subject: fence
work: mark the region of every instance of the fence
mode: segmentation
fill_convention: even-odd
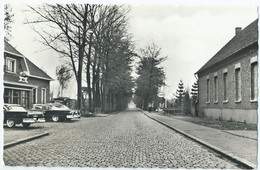
[[[165,114],[182,114],[182,109],[170,108],[165,108],[164,111]]]

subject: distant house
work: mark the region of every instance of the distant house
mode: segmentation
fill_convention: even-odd
[[[7,42],[5,40],[4,49],[4,83],[3,81],[4,87],[4,103],[19,104],[26,108],[31,108],[33,104],[40,103],[45,103],[49,102],[50,82],[52,78],[39,68]]]
[[[221,49],[201,68],[194,74],[198,74],[199,84],[199,113],[216,119],[229,120],[257,124],[258,92],[258,24],[258,19],[243,29],[239,28],[235,28],[236,35]]]

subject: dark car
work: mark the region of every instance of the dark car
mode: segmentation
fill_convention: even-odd
[[[66,106],[70,109],[71,109],[71,113],[72,111],[73,113],[74,118],[81,118],[81,114],[80,110],[76,110],[75,107],[75,100],[71,99],[67,97],[61,97],[57,98],[53,98],[50,102],[51,103],[59,103]]]
[[[74,118],[74,111],[70,109],[66,106],[59,103],[49,103],[47,104],[34,104],[33,106],[33,110],[39,110],[43,111],[46,121],[51,121],[55,122],[67,120],[72,120],[70,119]]]
[[[45,122],[45,119],[43,114],[38,112],[36,113],[29,112],[24,108],[20,105],[16,104],[4,104],[3,108],[4,116],[4,124],[6,124],[8,128],[9,127],[13,127],[17,124],[22,124],[22,126],[26,128],[30,126],[30,124],[39,122],[40,123]]]

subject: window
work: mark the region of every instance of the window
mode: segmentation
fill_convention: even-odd
[[[16,71],[16,60],[11,58],[8,58],[7,56],[6,61],[6,70],[7,72],[11,72],[15,73]]]
[[[224,102],[227,102],[228,101],[227,92],[228,85],[227,82],[227,72],[223,73],[223,94],[224,92],[223,98]]]
[[[44,88],[42,88],[42,92],[41,101],[42,104],[46,103],[46,89]]]
[[[4,89],[4,103],[11,103],[11,99],[12,91],[11,89]]]
[[[240,68],[236,68],[235,71],[235,98],[236,102],[240,102],[241,100],[241,72]]]
[[[207,83],[206,81],[207,85],[206,83],[207,87],[207,101],[205,102],[209,103],[210,101],[210,82],[208,77],[207,79]]]
[[[29,91],[21,91],[21,98],[22,100],[21,105],[25,108],[29,108]]]
[[[214,102],[217,103],[218,101],[218,77],[216,76],[214,76]]]
[[[37,89],[35,88],[33,88],[32,95],[33,104],[36,104],[37,102]]]
[[[257,101],[257,94],[258,90],[257,86],[258,86],[257,78],[258,74],[257,76],[258,73],[257,62],[253,62],[255,63],[251,63],[251,100],[253,101]]]
[[[13,102],[11,103],[16,104],[20,104],[20,91],[18,90],[13,90]]]

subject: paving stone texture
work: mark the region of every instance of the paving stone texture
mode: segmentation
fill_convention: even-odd
[[[212,128],[206,127],[189,122],[176,119],[154,113],[149,113],[149,117],[150,116],[166,123],[175,127],[176,128],[181,130],[197,138],[207,142],[214,146],[218,147],[224,150],[248,161],[256,165],[257,165],[257,153],[258,141],[254,139],[253,139],[253,135],[247,134],[252,137],[252,138],[248,138],[242,137],[241,133],[232,131],[231,134],[221,130]],[[240,136],[233,135],[233,133],[239,134]]]
[[[140,168],[211,168],[218,168],[238,169],[237,165],[223,158],[219,155],[210,151],[204,147],[171,130],[149,118],[139,111],[126,111],[117,114],[104,117],[83,118],[69,122],[34,124],[32,127],[42,128],[51,134],[45,137],[15,146],[4,150],[4,161],[7,166],[36,166],[59,167],[111,167]]]

